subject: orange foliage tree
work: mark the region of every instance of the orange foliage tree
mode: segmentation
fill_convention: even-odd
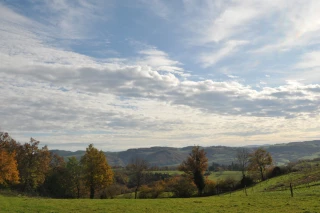
[[[208,166],[208,159],[207,159],[205,151],[198,146],[194,146],[191,152],[186,160],[182,162],[178,169],[185,172],[192,179],[198,190],[198,195],[201,196],[204,188],[205,187],[204,172],[207,170]]]
[[[19,183],[19,174],[17,166],[17,162],[15,158],[15,152],[10,153],[3,149],[0,149],[0,185],[16,184]]]
[[[81,163],[83,170],[83,175],[84,181],[86,185],[90,190],[90,198],[93,199],[95,195],[96,190],[100,190],[105,188],[113,182],[113,172],[111,168],[108,164],[106,158],[106,157],[102,151],[98,151],[97,149],[93,147],[93,144],[90,144],[86,151],[85,155],[81,158]]]

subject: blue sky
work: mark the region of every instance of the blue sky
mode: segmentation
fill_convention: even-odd
[[[319,139],[320,99],[320,14],[320,2],[316,0],[280,0],[276,1],[236,0],[193,0],[162,1],[158,0],[120,0],[90,1],[44,0],[8,1],[0,0],[0,79],[0,127],[22,143],[32,136],[52,148],[75,150],[83,149],[90,143],[106,151],[124,150],[128,148],[158,146],[171,146],[178,147],[198,144],[202,146],[220,145],[237,146],[254,144],[277,143]]]

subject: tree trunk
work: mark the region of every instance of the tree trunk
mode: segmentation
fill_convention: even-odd
[[[77,184],[77,197],[79,200],[80,196],[80,188]]]
[[[93,199],[94,198],[95,190],[93,186],[90,186],[90,199]]]
[[[263,181],[265,179],[263,173],[263,168],[261,166],[260,168],[261,180]]]
[[[135,199],[137,199],[138,186],[135,190]]]

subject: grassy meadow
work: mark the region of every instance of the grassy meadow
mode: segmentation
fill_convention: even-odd
[[[281,176],[265,181],[247,189],[247,197],[243,190],[216,196],[196,198],[173,198],[151,199],[102,199],[104,200],[97,199],[93,200],[87,199],[56,199],[34,198],[4,194],[0,195],[0,212],[51,212],[110,212],[202,212],[241,212],[245,213],[250,212],[292,212],[309,213],[320,212],[320,171],[303,171]],[[289,187],[290,182],[294,187],[294,196],[291,198]]]
[[[235,179],[236,180],[241,180],[242,174],[240,171],[223,171],[219,172],[211,172],[211,173],[207,178],[211,180],[217,181],[219,180],[223,180],[230,177]],[[184,173],[184,172],[176,170],[169,170],[167,171],[152,171],[155,173],[162,173],[172,175],[180,175]]]

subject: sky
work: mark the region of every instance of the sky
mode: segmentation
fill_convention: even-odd
[[[314,0],[104,0],[0,0],[0,131],[7,132],[20,143],[28,142],[32,136],[50,149],[83,150],[91,143],[105,151],[118,151],[133,148],[159,146],[181,147],[194,145],[207,146],[237,146],[282,143],[320,139],[320,0]]]

